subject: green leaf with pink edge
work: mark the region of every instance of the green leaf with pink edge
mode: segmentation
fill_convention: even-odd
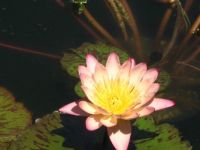
[[[19,134],[25,129],[32,123],[32,120],[30,112],[25,108],[23,104],[16,102],[15,99],[11,93],[2,87],[0,87],[0,145],[1,149],[4,149],[4,147],[6,148],[9,142],[16,140],[18,134]]]
[[[159,124],[157,125],[154,121],[153,117],[151,116],[147,116],[149,117],[143,117],[138,119],[134,122],[133,126],[136,126],[139,130],[143,130],[143,131],[155,133],[155,135],[150,137],[147,136],[141,139],[134,139],[134,141],[133,142],[136,148],[136,150],[191,150],[192,148],[192,147],[188,141],[184,140],[182,140],[181,136],[178,130],[173,126],[167,123]]]
[[[39,150],[73,150],[72,148],[66,147],[64,145],[65,138],[55,131],[59,129],[60,129],[64,126],[61,123],[60,115],[59,112],[54,112],[51,114],[47,115],[42,118],[37,119],[35,124],[33,125],[18,136],[17,140],[12,142],[10,145],[8,150],[34,150],[32,149]]]
[[[85,56],[89,53],[94,55],[101,63],[105,64],[106,61],[109,54],[109,53],[114,52],[115,52],[119,55],[121,62],[125,61],[129,57],[127,53],[120,49],[112,46],[107,45],[103,43],[92,44],[90,43],[85,43],[76,49],[72,49],[71,52],[66,52],[65,51],[64,56],[61,60],[61,63],[65,71],[67,71],[68,74],[75,77],[78,77],[78,73],[77,70],[79,65],[85,65]]]

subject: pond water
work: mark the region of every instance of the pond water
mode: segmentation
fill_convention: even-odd
[[[27,0],[15,1],[1,0],[0,5],[0,85],[8,90],[13,94],[17,101],[22,102],[32,114],[33,120],[43,116],[56,110],[63,105],[79,98],[74,91],[74,87],[79,80],[66,73],[61,64],[59,59],[56,59],[33,54],[27,51],[23,52],[12,48],[1,46],[1,43],[22,47],[36,51],[52,54],[61,58],[63,52],[68,52],[72,48],[77,48],[85,42],[96,42],[95,38],[83,28],[73,16],[73,11],[71,2],[66,0],[67,6],[66,10],[57,4],[55,0]],[[182,92],[191,91],[196,94],[194,101],[191,96],[190,102],[184,101],[180,106],[186,112],[182,117],[166,121],[178,127],[184,139],[188,140],[192,145],[194,150],[200,150],[200,133],[199,129],[200,123],[200,93],[200,56],[198,55],[195,59],[194,63],[197,69],[185,66],[181,75],[173,77],[172,89],[184,89]],[[140,34],[152,43],[159,26],[161,18],[168,7],[164,4],[153,0],[140,0],[142,1],[134,0],[129,3],[137,21]],[[88,8],[101,24],[113,35],[118,39],[122,39],[119,29],[103,1],[99,0],[96,1],[88,0]],[[199,13],[199,4],[196,0],[192,5],[188,14],[192,24]],[[176,15],[172,16],[163,39],[170,40],[174,26]],[[166,65],[165,68],[170,70],[171,66]],[[176,91],[177,97],[181,97],[181,92],[177,95]],[[189,49],[186,55],[191,54]],[[181,100],[177,100],[179,105]],[[191,46],[191,50],[195,48]],[[190,78],[194,79],[190,82]],[[148,48],[148,45],[143,46]],[[187,1],[181,1],[184,3]]]

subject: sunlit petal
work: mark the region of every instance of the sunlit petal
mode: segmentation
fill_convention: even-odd
[[[115,117],[109,116],[105,116],[101,118],[100,121],[104,126],[109,127],[115,126],[117,123],[117,118]]]
[[[114,127],[107,128],[109,137],[112,143],[116,150],[127,150],[128,148],[129,143],[131,134],[131,126],[129,121],[119,120],[116,126],[112,126]]]
[[[135,66],[135,60],[132,58],[130,58],[131,62],[131,68],[132,70]]]
[[[152,84],[157,78],[158,74],[158,71],[155,69],[151,69],[147,70],[142,79],[140,83],[139,82],[137,87],[141,89],[139,90],[143,92],[143,96],[144,95]]]
[[[74,102],[73,102],[66,105],[60,108],[59,111],[60,112],[64,114],[68,114],[78,116],[88,116],[88,113],[84,112],[78,105],[78,101]]]
[[[86,112],[90,114],[98,114],[99,112],[96,106],[91,103],[84,101],[80,101],[79,103],[79,107]]]
[[[144,95],[144,97],[145,98],[141,99],[140,104],[139,104],[135,107],[133,108],[137,109],[142,106],[146,104],[146,105],[150,105],[148,103],[152,101],[152,99],[157,91],[158,91],[160,86],[158,83],[155,83],[151,84],[151,85],[148,90]]]
[[[88,68],[82,65],[81,64],[78,68],[79,77],[81,74],[84,74],[91,77],[92,75],[92,74]]]
[[[81,87],[89,101],[90,101],[95,104],[96,104],[95,101],[95,96],[91,89],[87,88],[89,87],[82,86]]]
[[[138,113],[134,110],[128,112],[124,114],[123,114],[121,118],[125,120],[129,120],[134,119],[139,117]]]
[[[106,68],[110,79],[115,77],[117,74],[120,68],[120,63],[118,55],[115,53],[111,53],[108,57],[106,64]]]
[[[119,72],[118,73],[118,77],[119,79],[124,81],[129,82],[130,72],[130,70],[132,65],[132,61],[133,60],[129,59],[125,61],[120,68]]]
[[[96,64],[95,73],[93,75],[94,80],[96,83],[105,82],[103,81],[107,80],[107,76],[108,78],[106,69],[102,64],[98,63]]]
[[[92,89],[94,85],[94,80],[89,76],[85,74],[80,73],[82,74],[78,75],[80,76],[80,81],[81,79],[82,86],[86,87],[90,89]]]
[[[134,67],[133,68],[130,73],[130,83],[131,85],[135,85],[139,82],[140,82],[143,76],[146,72],[147,71],[147,67],[145,63],[140,63],[138,64]]]
[[[148,115],[149,115],[155,111],[155,108],[153,107],[148,106],[146,107],[145,107],[137,113],[140,115],[138,116],[142,117]]]
[[[96,64],[98,63],[97,59],[92,55],[91,54],[87,54],[86,57],[86,65],[88,69],[89,69],[91,73],[94,73],[95,71]]]
[[[152,83],[156,80],[158,76],[158,72],[157,69],[153,68],[148,70],[147,70],[145,74],[144,75],[142,80],[147,80],[151,82]]]
[[[95,130],[101,127],[102,125],[99,120],[100,120],[101,116],[99,115],[92,115],[88,117],[87,116],[86,123],[86,128],[91,131]]]
[[[156,111],[159,110],[170,107],[174,106],[175,104],[173,101],[165,99],[159,98],[154,98],[152,102],[151,102],[149,106],[152,107],[154,107]]]
[[[155,83],[151,84],[151,85],[147,92],[149,94],[150,93],[154,93],[155,95],[156,91],[157,93],[160,87],[160,84],[158,83]]]

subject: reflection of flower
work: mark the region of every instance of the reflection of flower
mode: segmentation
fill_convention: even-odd
[[[131,129],[130,120],[139,117],[145,116],[150,114],[155,111],[165,108],[173,106],[174,104],[172,101],[159,98],[154,98],[155,93],[159,90],[159,84],[154,82],[158,75],[157,69],[151,69],[147,70],[147,67],[145,63],[140,63],[136,65],[134,59],[131,58],[127,60],[120,66],[119,57],[115,53],[111,53],[109,56],[105,66],[98,62],[95,57],[89,54],[86,57],[86,66],[79,66],[78,70],[81,81],[82,86],[81,86],[88,99],[89,100],[82,100],[71,103],[59,109],[60,112],[75,115],[83,115],[88,116],[86,120],[86,128],[89,130],[93,130],[97,129],[103,125],[107,127],[108,134],[112,143],[116,149],[121,150],[127,149],[129,142],[131,133]]]

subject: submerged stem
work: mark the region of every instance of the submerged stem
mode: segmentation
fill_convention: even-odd
[[[166,58],[169,54],[175,43],[178,35],[179,25],[180,27],[180,22],[182,18],[181,17],[181,12],[178,8],[177,10],[177,14],[176,18],[175,25],[171,39],[169,43],[164,51],[163,55],[162,60]],[[175,7],[178,7],[178,0],[176,0],[176,4],[177,6]]]
[[[179,49],[180,50],[184,47],[191,38],[194,33],[195,33],[198,28],[200,24],[200,15],[199,15],[193,24],[188,32],[188,33],[181,42]]]
[[[188,12],[192,5],[193,1],[194,0],[186,0],[184,7],[185,12]]]
[[[186,63],[182,61],[178,61],[175,63],[182,65],[184,65],[193,69],[197,71],[200,71],[200,68],[197,67],[190,64]]]
[[[63,57],[61,56],[52,54],[44,52],[37,51],[32,49],[20,47],[15,45],[9,44],[7,44],[0,42],[0,47],[12,49],[14,50],[23,52],[32,54],[46,57],[53,59],[59,60]]]
[[[128,17],[126,20],[128,25],[129,25],[130,28],[133,33],[134,38],[135,42],[136,54],[142,59],[146,58],[145,57],[142,52],[142,48],[141,39],[138,28],[136,22],[135,18],[132,11],[131,12],[131,8],[130,8],[128,3],[127,0],[120,0],[126,11],[127,11]]]
[[[84,20],[83,20],[79,17],[77,15],[73,15],[77,21],[81,24],[83,28],[97,40],[100,41],[102,41],[102,38],[89,26],[88,25],[85,21],[84,23]]]
[[[180,64],[191,67],[192,68],[197,69],[193,66],[189,65],[189,63],[197,57],[200,53],[200,47],[199,47],[189,56],[191,57],[189,57],[183,61],[177,61],[178,63],[176,64]],[[177,69],[175,65],[176,71],[175,70],[176,74],[179,74],[183,69],[183,67],[177,67]]]
[[[121,45],[107,32],[97,21],[85,7],[85,9],[83,13],[88,20],[93,26],[97,31],[100,31],[98,32],[102,34],[102,35],[108,42],[117,47],[120,47],[121,49]]]
[[[128,40],[128,36],[127,32],[124,18],[125,16],[124,9],[120,1],[118,0],[105,0],[105,2],[107,5],[107,6],[111,12],[117,23],[119,27],[120,28],[123,35],[125,41],[126,41]]]
[[[163,18],[160,24],[157,34],[156,35],[155,42],[154,46],[155,44],[155,50],[159,50],[157,49],[159,46],[159,44],[164,33],[167,25],[171,16],[173,11],[172,7],[171,7],[167,9],[163,17],[161,18]]]

